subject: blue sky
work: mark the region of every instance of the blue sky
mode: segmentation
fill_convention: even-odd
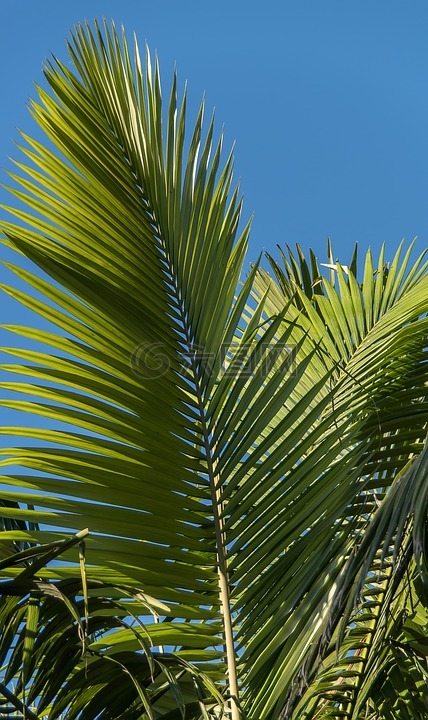
[[[225,124],[226,146],[236,140],[236,169],[245,197],[245,216],[255,213],[251,245],[252,258],[263,248],[275,253],[276,244],[300,242],[304,248],[312,247],[322,262],[325,258],[326,238],[331,235],[337,255],[346,263],[355,240],[363,252],[370,246],[376,251],[384,240],[392,253],[401,238],[418,236],[418,249],[427,247],[428,227],[428,43],[428,5],[426,1],[366,0],[293,0],[236,1],[158,0],[154,2],[131,0],[91,0],[63,3],[51,0],[2,0],[0,7],[0,48],[1,62],[0,167],[8,166],[7,156],[17,154],[11,139],[17,138],[16,126],[33,133],[34,125],[26,109],[27,98],[34,95],[34,81],[40,81],[42,60],[52,52],[64,60],[67,56],[64,41],[70,27],[83,19],[110,17],[158,51],[166,91],[175,61],[182,81],[187,78],[194,107],[205,89],[208,109],[215,106],[218,125]],[[7,201],[4,191],[0,191],[0,202]]]

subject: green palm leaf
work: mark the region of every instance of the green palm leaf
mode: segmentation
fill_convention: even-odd
[[[344,553],[349,559],[335,590],[325,634],[309,656],[300,678],[300,690],[291,690],[287,713],[313,677],[328,641],[333,636],[336,619],[349,610],[362,594],[357,615],[364,617],[363,579],[368,575],[367,582],[383,567],[388,577],[388,567],[394,570],[393,590],[380,587],[376,614],[385,615],[397,589],[397,556],[406,555],[405,570],[412,556],[403,552],[403,533],[419,504],[412,490],[413,466],[405,475],[405,480],[397,480],[407,461],[423,449],[426,432],[426,364],[425,356],[426,318],[424,308],[426,296],[425,284],[420,282],[426,267],[421,256],[406,274],[407,253],[396,284],[388,284],[389,268],[383,266],[382,252],[375,281],[384,287],[383,312],[371,314],[372,326],[367,321],[364,336],[359,333],[356,325],[348,322],[349,317],[357,318],[365,303],[364,296],[375,297],[377,289],[369,290],[367,284],[373,283],[373,274],[365,273],[365,283],[359,287],[350,268],[345,271],[337,264],[337,287],[325,280],[317,283],[317,293],[308,295],[297,284],[294,271],[274,265],[274,269],[285,295],[289,298],[292,286],[297,294],[300,319],[295,332],[317,339],[324,362],[333,368],[330,386],[337,412],[344,400],[355,419],[360,418],[359,440],[370,441],[363,467],[356,468],[361,486],[348,487],[349,504],[336,514],[336,528],[345,522],[352,545],[338,545],[340,556]],[[322,711],[334,717],[356,717],[357,699],[355,692],[361,678],[361,647],[354,637],[363,630],[354,617],[349,629],[350,639],[343,639],[342,659],[338,662],[335,650],[317,684]],[[328,536],[324,549],[313,547],[314,558],[330,554],[334,548],[335,534]],[[369,621],[363,635],[373,640],[372,656],[378,654],[381,639],[375,638]],[[338,706],[338,688],[336,682],[345,668],[342,682],[349,697]],[[274,286],[270,292],[272,306],[280,307],[281,295]],[[321,709],[310,701],[306,717],[317,717]],[[266,275],[260,275],[257,282],[260,295],[269,281]],[[393,482],[410,501],[404,503],[395,490],[388,492]],[[409,302],[415,312],[410,326],[406,324]],[[359,665],[350,670],[352,659],[349,648],[356,653]],[[304,705],[297,705],[296,718],[303,716]],[[399,252],[391,268],[391,277],[395,273],[399,258]],[[320,275],[316,266],[309,288]],[[331,703],[321,703],[328,693],[332,695]],[[303,702],[316,691],[310,686]],[[330,318],[337,319],[333,329],[328,322]],[[416,548],[422,544],[415,534]],[[335,392],[340,384],[346,391]],[[388,299],[388,286],[394,301]],[[383,377],[379,375],[378,367],[382,367]],[[351,449],[352,453],[358,448],[359,442]],[[338,485],[334,491],[340,498]],[[365,394],[370,384],[370,395]],[[356,682],[348,680],[351,674]],[[326,296],[321,292],[324,285]]]
[[[426,429],[426,343],[428,300],[428,275],[422,258],[409,268],[410,252],[385,269],[382,253],[376,271],[368,253],[361,285],[356,278],[357,254],[346,269],[335,263],[329,250],[330,280],[324,279],[313,253],[308,263],[300,250],[272,267],[280,285],[256,265],[242,283],[249,227],[238,233],[242,203],[232,185],[233,156],[221,163],[222,138],[215,145],[213,122],[203,132],[203,104],[189,139],[186,135],[186,98],[179,102],[175,77],[167,106],[163,106],[158,64],[152,68],[148,52],[144,70],[135,44],[132,51],[114,29],[77,28],[69,48],[75,69],[58,62],[45,68],[51,95],[41,89],[31,112],[49,140],[46,147],[27,136],[12,191],[19,202],[14,222],[2,223],[6,243],[39,266],[36,274],[20,261],[9,267],[19,281],[3,289],[51,324],[44,330],[8,325],[6,329],[30,341],[30,347],[4,349],[14,360],[3,368],[18,378],[1,384],[9,396],[1,404],[44,418],[38,427],[2,428],[4,435],[21,438],[16,448],[2,449],[2,514],[8,519],[1,542],[54,543],[85,526],[91,531],[87,544],[87,584],[106,581],[122,588],[139,588],[164,604],[162,621],[146,627],[154,646],[173,648],[173,662],[207,672],[227,699],[232,719],[275,720],[298,705],[323,658],[330,655],[332,637],[345,637],[352,606],[374,564],[401,540],[413,507],[407,504],[402,515],[392,512],[396,478],[422,450]],[[87,687],[79,670],[59,688],[55,713],[68,706],[73,717],[101,712],[100,677],[113,678],[119,665],[129,671],[128,689],[135,699],[135,717],[151,717],[130,654],[139,650],[139,639],[125,629],[117,634],[118,666],[93,663]],[[67,583],[81,575],[74,556],[67,550],[62,557],[72,564],[40,568],[40,577]],[[194,690],[172,708],[170,689],[166,717],[176,717],[186,703],[202,712]],[[177,671],[164,663],[162,682],[174,688],[169,674]],[[28,657],[34,650],[27,632],[22,641]],[[424,554],[416,558],[424,578]],[[107,717],[123,717],[114,705]],[[414,531],[423,535],[420,519]]]
[[[42,581],[36,577],[44,567],[62,551],[82,543],[87,530],[70,539],[25,550],[2,562],[2,573],[10,572],[13,566],[27,564],[15,579],[0,581],[0,661],[7,664],[0,692],[12,705],[12,709],[33,720],[43,717],[62,718],[65,709],[68,717],[119,717],[170,718],[176,709],[179,717],[206,718],[221,713],[222,699],[209,679],[187,663],[168,653],[160,653],[153,648],[156,632],[150,632],[137,616],[149,612],[155,615],[166,608],[135,590],[127,590],[128,600],[121,599],[125,588],[111,586],[101,582],[86,582],[82,571],[82,580]]]

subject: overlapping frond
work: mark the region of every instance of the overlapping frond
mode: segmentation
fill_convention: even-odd
[[[174,650],[172,662],[208,671],[229,702],[233,719],[274,720],[285,717],[298,704],[338,631],[341,616],[352,617],[352,604],[378,561],[391,569],[414,505],[396,517],[391,503],[410,462],[420,454],[426,433],[426,355],[428,274],[422,257],[410,266],[410,249],[386,268],[382,251],[376,269],[368,252],[361,283],[357,278],[357,255],[348,268],[335,262],[329,249],[329,279],[323,276],[313,253],[308,264],[301,251],[272,266],[279,283],[257,265],[241,280],[249,227],[238,233],[241,203],[232,185],[232,155],[221,165],[222,138],[215,145],[212,121],[204,134],[202,104],[190,138],[186,139],[186,100],[179,101],[175,76],[168,104],[163,105],[159,70],[147,54],[144,70],[136,43],[132,51],[114,29],[85,27],[77,28],[69,48],[75,68],[57,62],[45,69],[52,95],[41,89],[31,111],[49,140],[49,148],[26,136],[12,191],[19,202],[14,222],[2,222],[7,244],[33,261],[42,272],[11,264],[20,288],[2,288],[52,325],[50,331],[7,325],[7,329],[31,342],[25,348],[5,348],[13,360],[2,368],[18,378],[2,384],[5,406],[43,417],[39,427],[2,428],[4,435],[21,438],[18,447],[2,449],[1,510],[9,524],[0,535],[0,542],[47,543],[87,526],[92,531],[87,544],[87,578],[142,589],[164,603],[164,621],[147,628],[153,643]],[[39,571],[44,577],[65,582],[80,576],[80,569],[66,553],[69,564]],[[92,664],[89,689],[75,715],[86,711],[103,667]],[[124,654],[140,650],[132,631],[122,630],[118,642]],[[414,525],[418,548],[424,548],[422,514]],[[70,692],[83,688],[83,675],[75,674]],[[142,699],[134,717],[151,717]],[[64,689],[56,707],[65,708],[71,696]],[[425,549],[415,558],[424,578]],[[122,717],[117,707],[107,717]]]
[[[364,577],[375,570],[376,562],[394,566],[403,539],[402,535],[417,505],[404,505],[389,492],[397,476],[423,450],[426,433],[427,404],[426,385],[427,289],[426,268],[421,257],[407,270],[408,252],[402,269],[398,253],[391,268],[384,267],[382,251],[377,273],[367,272],[371,260],[368,254],[363,285],[359,285],[350,268],[334,265],[335,284],[323,278],[317,267],[313,269],[311,282],[297,284],[295,272],[275,266],[282,290],[264,273],[259,273],[255,286],[260,297],[268,290],[266,305],[268,312],[278,312],[293,292],[297,298],[288,314],[293,325],[292,337],[317,349],[320,366],[312,362],[308,375],[314,385],[320,374],[321,363],[331,368],[331,374],[313,402],[315,418],[309,436],[326,420],[318,410],[322,396],[330,397],[328,431],[317,440],[285,475],[285,487],[290,495],[290,508],[284,528],[293,529],[292,518],[302,516],[291,546],[284,543],[285,551],[281,571],[290,588],[288,606],[284,601],[286,594],[276,596],[277,635],[271,634],[270,654],[265,650],[266,667],[272,668],[275,652],[282,651],[282,673],[268,677],[273,682],[283,683],[284,694],[290,696],[280,717],[286,717],[312,678],[339,621],[348,605],[358,601]],[[334,450],[335,432],[341,439],[336,453],[324,466],[318,459],[322,451]],[[271,491],[271,514],[278,513],[279,494]],[[305,483],[293,488],[294,475],[298,480],[306,463]],[[409,471],[401,491],[412,494]],[[337,471],[331,484],[326,480],[336,464],[342,472]],[[383,520],[370,525],[380,506]],[[274,621],[265,614],[265,636],[269,622],[275,628]],[[267,683],[265,670],[260,668],[260,679]],[[254,672],[261,663],[260,655],[252,666]],[[363,315],[365,319],[358,329],[356,318]],[[343,716],[353,717],[350,704]],[[376,309],[368,309],[378,294]],[[275,590],[270,589],[269,601],[275,599]],[[345,432],[350,426],[355,430],[354,436]],[[397,506],[403,509],[397,521]],[[255,638],[246,647],[257,646]],[[267,586],[273,587],[267,574]],[[380,284],[383,294],[375,289]],[[388,277],[396,278],[388,284]]]
[[[2,575],[7,575],[14,568],[20,568],[17,577],[0,581],[0,664],[4,667],[0,685],[1,711],[5,714],[5,700],[13,714],[31,720],[64,718],[92,717],[105,718],[158,718],[187,717],[199,720],[221,716],[223,701],[212,680],[181,659],[154,646],[162,642],[161,624],[153,623],[168,608],[135,589],[127,589],[99,581],[87,580],[84,562],[85,531],[69,539],[42,546],[35,546],[11,555],[1,563]],[[79,580],[43,581],[38,577],[42,569],[62,552],[79,544],[83,576]],[[141,616],[154,616],[151,624],[141,622]]]
[[[398,475],[385,501],[379,505],[370,523],[366,525],[364,540],[355,549],[353,575],[356,579],[356,592],[351,596],[352,606],[345,609],[340,624],[333,636],[330,649],[315,677],[295,710],[293,718],[345,718],[357,720],[368,717],[385,718],[423,718],[426,712],[427,655],[426,632],[427,623],[426,606],[426,579],[420,557],[418,527],[412,520],[422,512],[426,516],[426,506],[422,500],[427,476],[426,447],[419,457]]]

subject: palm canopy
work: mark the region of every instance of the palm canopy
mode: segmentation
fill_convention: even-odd
[[[164,621],[145,625],[154,646],[170,646],[178,659],[210,675],[229,700],[232,719],[269,720],[309,712],[356,718],[377,669],[363,679],[359,646],[351,644],[357,622],[365,623],[364,603],[374,586],[378,623],[405,594],[403,572],[414,573],[422,607],[426,582],[425,508],[426,356],[428,277],[423,257],[410,264],[410,249],[386,267],[382,251],[377,265],[366,255],[362,284],[357,280],[356,257],[346,269],[329,257],[329,278],[323,276],[314,256],[284,254],[282,266],[272,261],[273,276],[256,265],[241,283],[250,226],[240,232],[241,199],[232,185],[233,156],[221,164],[222,138],[215,144],[213,121],[203,133],[203,103],[189,139],[186,135],[186,97],[178,102],[175,76],[167,108],[163,106],[158,63],[152,68],[149,53],[143,69],[136,42],[132,50],[113,28],[77,27],[69,47],[75,70],[57,61],[44,69],[52,94],[41,89],[31,112],[49,140],[45,145],[26,136],[12,192],[27,209],[10,209],[19,222],[2,222],[5,243],[30,259],[44,274],[30,272],[20,263],[8,267],[30,287],[27,292],[4,286],[5,291],[60,329],[51,331],[7,325],[7,330],[31,340],[34,349],[4,348],[15,360],[3,368],[20,377],[1,386],[16,396],[2,405],[48,418],[42,427],[2,428],[4,434],[21,438],[22,445],[2,450],[3,466],[20,466],[21,471],[1,476],[2,516],[11,520],[2,534],[1,542],[48,543],[88,526],[87,571],[91,580],[142,589],[162,603]],[[325,698],[325,684],[346,677],[346,662],[351,645],[358,658],[352,678],[339,686],[341,694]],[[79,566],[59,565],[39,571],[50,580],[79,576]],[[122,629],[115,647],[139,649],[132,630]],[[385,637],[370,617],[373,644]],[[148,707],[135,705],[137,716],[150,717]],[[346,649],[338,659],[333,646],[343,641]],[[415,556],[410,549],[414,512]],[[37,440],[37,446],[25,447],[25,439]],[[200,717],[199,703],[191,717]]]

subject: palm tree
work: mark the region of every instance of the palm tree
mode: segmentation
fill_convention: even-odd
[[[186,92],[179,102],[175,75],[167,107],[163,106],[158,63],[142,65],[136,42],[131,49],[113,27],[77,27],[68,47],[75,68],[57,61],[44,68],[51,94],[42,89],[30,110],[48,139],[44,145],[26,135],[11,192],[17,197],[13,222],[2,222],[5,244],[18,252],[18,265],[7,264],[21,282],[3,290],[45,319],[42,329],[8,325],[6,329],[31,342],[5,351],[15,359],[3,368],[19,377],[1,386],[14,396],[1,404],[44,418],[37,427],[1,428],[5,435],[18,437],[17,447],[2,449],[3,465],[15,468],[1,479],[4,518],[16,524],[3,530],[3,572],[10,579],[2,591],[3,617],[12,629],[0,647],[6,661],[8,642],[16,649],[8,683],[18,672],[17,699],[30,695],[35,717],[126,718],[230,717],[234,720],[282,720],[286,718],[415,718],[427,716],[427,540],[426,362],[428,294],[427,262],[400,247],[390,265],[367,252],[360,282],[356,251],[348,267],[336,262],[330,247],[326,273],[314,257],[288,251],[266,271],[256,262],[243,280],[250,224],[242,226],[240,192],[232,187],[233,155],[222,164],[222,137],[215,143],[213,121],[203,130],[203,102],[189,138],[186,134]],[[73,660],[60,675],[46,673],[43,656],[53,635],[59,647],[73,637]],[[84,561],[77,562],[74,533],[89,527]],[[15,586],[24,561],[32,580]],[[11,554],[10,542],[25,543],[18,558]],[[22,255],[38,267],[35,272],[21,261]],[[59,551],[63,562],[47,564]],[[25,654],[24,671],[15,659]]]

